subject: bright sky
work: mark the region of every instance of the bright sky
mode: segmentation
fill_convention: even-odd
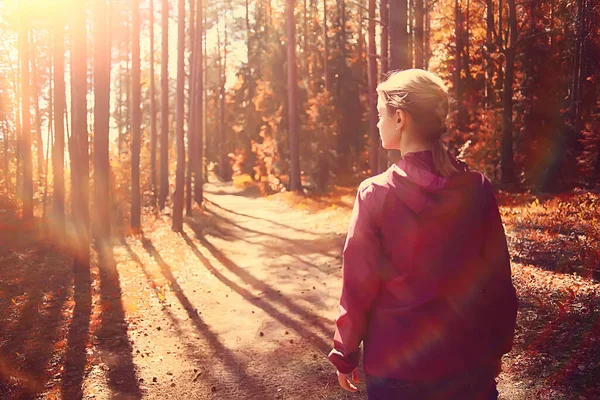
[[[29,20],[35,20],[36,27],[43,26],[44,21],[50,21],[62,13],[66,14],[65,10],[71,0],[0,0],[0,15],[9,15],[8,10],[17,11],[21,5]],[[229,34],[227,52],[227,72],[226,87],[228,88],[235,83],[235,74],[238,66],[247,61],[246,46],[243,41],[232,41]],[[176,79],[177,73],[177,44],[178,40],[177,17],[177,7],[173,7],[170,17],[169,34],[169,75],[171,79]],[[228,21],[221,20],[218,28],[220,32],[222,45],[224,28],[231,26],[231,19],[245,17],[245,9],[241,6],[235,6],[233,11],[228,13]],[[154,0],[155,16],[155,50],[159,51],[161,47],[160,16],[161,0]],[[141,37],[141,56],[142,60],[149,58],[150,48],[149,30],[146,22]],[[206,32],[208,51],[213,51],[217,45],[217,27],[215,26]],[[13,66],[16,70],[18,57],[16,48],[10,50]],[[156,60],[156,85],[160,86],[160,60]],[[48,121],[44,120],[42,128],[44,141],[48,139]],[[116,96],[118,92],[114,90],[111,97],[111,107],[113,111],[116,104]],[[149,0],[142,0],[140,6],[141,10],[149,10]],[[112,130],[111,134],[112,139],[116,138],[116,131],[115,120],[111,121]],[[93,93],[89,92],[88,97],[88,106],[92,108],[94,99]],[[68,71],[67,72],[67,107],[70,107]],[[114,63],[112,74],[114,80],[118,71],[118,66]],[[142,61],[142,70],[150,67]],[[16,27],[16,21],[9,21],[10,26]],[[48,105],[42,102],[39,106],[43,108]],[[14,44],[15,48],[17,43],[15,30]],[[14,18],[18,18],[18,14],[14,12]],[[175,1],[171,0],[171,4],[175,5]],[[2,47],[7,47],[4,41]],[[188,0],[185,7],[189,5]],[[93,49],[88,49],[89,53]],[[90,120],[90,125],[94,122]]]

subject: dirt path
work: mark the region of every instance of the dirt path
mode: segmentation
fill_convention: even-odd
[[[71,274],[70,260],[55,253],[53,245],[21,228],[19,235],[9,232],[18,225],[15,221],[3,222],[0,251],[1,276],[0,321],[10,321],[0,326],[0,397],[26,399],[39,392],[38,398],[133,399],[366,399],[363,384],[361,394],[346,394],[337,385],[333,368],[325,358],[330,347],[341,281],[341,252],[354,196],[349,195],[330,208],[316,213],[293,208],[281,201],[253,196],[226,185],[206,185],[206,207],[203,213],[187,219],[184,234],[178,235],[170,231],[170,216],[148,216],[144,222],[145,232],[142,237],[129,237],[119,242],[93,267],[90,281]],[[525,399],[537,397],[543,380],[509,373],[500,375],[501,399]],[[546,329],[540,325],[521,328],[516,347],[506,362],[509,370],[524,359],[536,357],[524,342],[535,342],[535,329]],[[570,398],[554,390],[549,398]],[[540,310],[524,308],[527,316]]]

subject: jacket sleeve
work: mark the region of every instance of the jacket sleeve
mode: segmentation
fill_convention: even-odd
[[[368,314],[371,306],[379,290],[379,264],[381,257],[381,246],[379,228],[368,207],[373,194],[373,188],[363,184],[359,189],[353,211],[350,225],[343,253],[342,282],[342,291],[339,309],[340,314],[336,321],[336,329],[334,339],[334,347],[329,355],[329,359],[341,373],[350,373],[357,367],[360,357],[360,344],[365,334]]]
[[[516,292],[512,283],[510,259],[505,233],[498,206],[491,183],[486,178],[484,182],[485,204],[485,210],[484,215],[486,227],[482,249],[482,255],[486,265],[489,269],[490,283],[487,288],[487,298],[495,303],[490,305],[493,316],[489,319],[491,331],[490,350],[495,357],[501,358],[503,354],[508,353],[512,348],[518,306]]]

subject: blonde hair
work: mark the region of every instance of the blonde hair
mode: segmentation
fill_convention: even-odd
[[[410,69],[390,72],[378,86],[377,91],[385,100],[387,107],[388,115],[393,115],[398,108],[411,115],[420,134],[432,143],[433,161],[438,174],[447,177],[458,171],[451,161],[449,155],[441,141],[441,136],[447,131],[446,120],[449,108],[449,101],[448,90],[443,82],[438,76],[431,72],[419,69]]]

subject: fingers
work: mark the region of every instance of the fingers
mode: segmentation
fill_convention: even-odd
[[[355,369],[352,373],[352,379],[355,383],[359,383],[360,381],[358,371]]]
[[[341,387],[345,390],[349,392],[356,392],[359,390],[358,389],[355,385],[350,382],[349,378],[350,374],[343,374],[338,372],[337,374],[338,376],[338,380]],[[353,375],[352,373],[354,381],[354,372]]]

